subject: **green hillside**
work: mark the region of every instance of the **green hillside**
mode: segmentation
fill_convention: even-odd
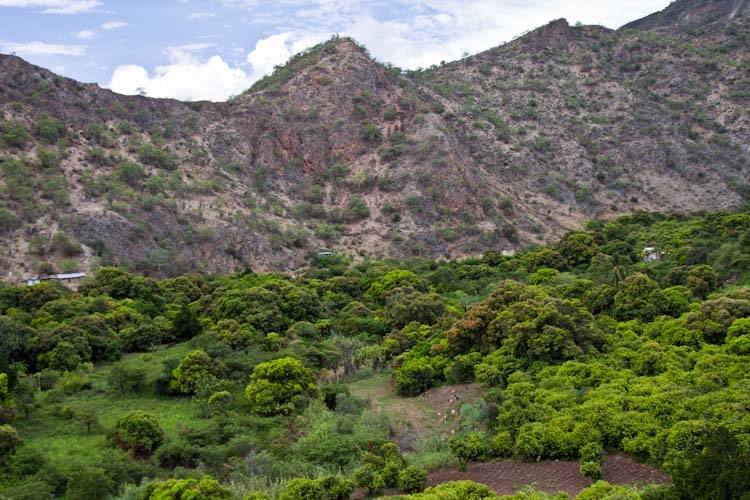
[[[305,271],[297,275],[240,273],[214,276],[191,274],[159,281],[104,267],[73,291],[54,284],[0,288],[0,498],[135,499],[345,499],[414,493],[413,499],[496,498],[496,492],[472,483],[450,483],[416,494],[443,471],[461,469],[474,462],[508,463],[579,462],[581,481],[607,479],[606,457],[619,452],[671,476],[671,485],[597,483],[571,495],[581,499],[698,499],[739,498],[749,489],[750,436],[750,213],[661,214],[640,212],[611,221],[591,220],[583,231],[566,234],[558,243],[508,256],[489,251],[481,258],[456,261],[365,261],[354,265],[342,256],[312,257]],[[549,478],[540,477],[517,498],[547,498]],[[474,389],[477,396],[450,399],[452,411],[430,407],[441,392],[463,396]]]

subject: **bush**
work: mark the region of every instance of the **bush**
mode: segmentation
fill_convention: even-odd
[[[136,163],[126,161],[119,164],[118,166],[117,175],[120,180],[131,186],[136,186],[148,176],[144,168],[140,165]]]
[[[641,497],[641,500],[680,500],[673,485],[649,485],[640,493]]]
[[[126,450],[130,450],[139,455],[149,455],[163,443],[165,436],[164,432],[156,418],[148,413],[141,411],[134,411],[119,419],[115,428],[114,441],[116,445]]]
[[[579,469],[580,474],[586,477],[590,478],[595,481],[601,479],[602,475],[602,469],[600,464],[596,462],[590,461],[585,462],[581,462]]]
[[[579,457],[581,462],[592,462],[600,464],[604,462],[604,456],[603,449],[601,444],[597,442],[591,442],[581,447],[579,451]]]
[[[245,394],[250,404],[251,410],[261,415],[289,415],[297,409],[297,405],[303,405],[306,398],[312,398],[317,396],[317,390],[313,381],[312,372],[303,366],[299,360],[290,357],[286,357],[257,365],[250,377],[251,381],[246,388]]]
[[[338,478],[334,476],[329,476],[318,479],[324,491],[324,500],[348,500],[354,491],[354,483],[351,481]]]
[[[324,491],[321,484],[315,480],[300,478],[295,478],[290,481],[287,486],[286,492],[280,496],[279,500],[322,500]]]
[[[77,393],[84,389],[90,388],[91,386],[87,376],[83,373],[76,371],[65,372],[56,383],[56,388],[67,395],[72,395]]]
[[[200,450],[196,447],[185,441],[170,442],[159,447],[156,452],[155,457],[160,467],[165,468],[172,469],[178,466],[192,468],[197,465],[200,454]]]
[[[16,222],[16,218],[12,212],[4,207],[0,207],[0,233],[6,232],[15,228],[17,224]]]
[[[459,461],[459,466],[461,471],[465,471],[468,461],[482,461],[487,459],[490,454],[490,448],[486,442],[483,435],[476,433],[471,433],[462,438],[452,437],[448,442],[451,452]]]
[[[6,459],[12,455],[21,443],[21,439],[15,428],[7,424],[0,425],[0,464],[2,464]]]
[[[432,488],[428,488],[424,493],[416,494],[413,498],[421,500],[495,500],[500,498],[491,490],[487,486],[469,481],[455,481],[441,484]]]
[[[491,454],[496,457],[506,458],[513,455],[513,441],[510,432],[506,431],[499,431],[490,442],[490,446]]]
[[[347,220],[352,221],[360,220],[369,217],[370,213],[369,208],[364,199],[357,195],[353,195],[349,200],[346,207],[346,215]]]
[[[99,467],[93,467],[87,466],[73,472],[68,482],[69,486],[67,492],[66,498],[70,500],[102,500],[109,497],[114,488],[114,483],[105,470]]]
[[[167,170],[175,170],[177,167],[177,163],[178,159],[176,155],[167,151],[162,150],[150,144],[142,144],[138,151],[138,156],[140,161],[148,165]]]
[[[50,242],[50,250],[54,252],[58,252],[67,257],[73,257],[79,255],[83,252],[81,245],[76,242],[64,233],[62,232],[56,232],[53,236]]]
[[[415,396],[432,387],[434,383],[435,373],[433,368],[428,358],[418,358],[407,360],[399,369],[394,372],[394,378],[396,393],[402,396]]]
[[[354,482],[357,486],[367,488],[370,493],[386,487],[392,488],[398,486],[399,473],[406,465],[405,461],[399,450],[398,445],[392,442],[385,442],[373,453],[367,453],[363,455],[362,460],[364,465],[355,471],[353,476]]]
[[[398,472],[398,487],[408,493],[418,492],[423,490],[427,481],[427,473],[423,468],[415,466],[409,466]]]
[[[48,149],[42,146],[37,147],[37,162],[42,169],[50,171],[59,169],[60,163],[60,155],[54,151]]]
[[[382,476],[375,470],[371,467],[365,466],[356,470],[352,475],[354,483],[357,487],[366,488],[370,494],[371,494],[385,487],[385,483]]]
[[[220,485],[217,481],[210,479],[201,479],[200,481],[196,479],[171,479],[166,481],[149,483],[146,487],[139,500],[233,500],[234,498],[230,491]]]
[[[460,355],[455,357],[453,362],[445,371],[446,381],[451,384],[460,384],[473,382],[475,379],[475,368],[482,360],[481,354],[476,352],[465,355]]]
[[[23,124],[15,120],[11,120],[4,123],[0,129],[3,132],[0,136],[0,142],[7,146],[17,148],[23,148],[29,140],[30,136]]]
[[[122,395],[139,392],[143,388],[145,381],[145,366],[129,361],[121,361],[113,364],[108,374],[107,379],[108,384],[112,389],[116,390]]]
[[[341,479],[334,476],[328,476],[314,480],[312,479],[297,478],[290,481],[287,486],[285,493],[280,496],[278,500],[348,500],[351,496],[354,490],[354,482]]]
[[[220,391],[212,393],[207,402],[208,411],[210,416],[226,415],[228,413],[229,407],[233,400],[233,397],[229,391]]]
[[[346,396],[350,396],[350,392],[348,386],[344,384],[329,384],[321,388],[321,393],[322,393],[324,402],[329,410],[333,411],[336,410],[337,400],[337,395],[342,394]]]
[[[34,128],[34,134],[39,138],[45,141],[49,144],[53,144],[65,136],[67,132],[67,128],[63,122],[55,118],[44,115],[37,119]]]
[[[372,123],[365,123],[362,127],[361,135],[364,140],[371,143],[379,143],[382,141],[383,137],[382,133],[378,127],[378,126]]]

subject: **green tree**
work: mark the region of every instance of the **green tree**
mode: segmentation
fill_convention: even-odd
[[[531,273],[543,268],[548,268],[555,269],[562,272],[568,268],[568,260],[559,252],[550,248],[545,248],[535,252],[531,252],[525,255],[527,271]]]
[[[313,398],[317,396],[317,391],[311,371],[303,366],[299,360],[290,357],[286,357],[256,365],[250,377],[250,383],[246,386],[245,394],[250,404],[252,411],[261,415],[288,415],[294,412],[299,404],[304,404],[306,398]]]
[[[105,500],[113,492],[115,483],[105,470],[99,467],[91,466],[87,466],[74,470],[68,483],[69,485],[66,496],[70,500]]]
[[[699,265],[691,267],[687,274],[685,284],[696,297],[703,299],[718,286],[718,276],[715,270],[710,265]]]
[[[14,454],[16,450],[21,443],[21,439],[15,428],[8,424],[0,425],[0,464],[6,461],[10,456]]]
[[[386,322],[392,328],[402,328],[411,322],[416,322],[428,325],[435,324],[445,311],[446,307],[444,298],[435,292],[425,293],[417,291],[410,287],[399,287],[388,291],[384,294],[385,302],[384,310]]]
[[[583,264],[588,264],[598,251],[598,246],[593,238],[590,234],[581,232],[573,232],[565,235],[557,246],[560,253],[566,260],[570,266],[575,266]]]
[[[740,355],[745,355],[750,354],[750,318],[739,318],[733,322],[731,326],[727,329],[726,342],[727,346],[730,352]]]
[[[220,368],[212,358],[202,350],[198,349],[187,354],[177,367],[172,372],[172,379],[169,386],[171,392],[186,394],[194,394],[198,380],[202,377],[208,374],[217,374]]]
[[[113,364],[107,376],[107,381],[110,387],[116,390],[122,395],[139,392],[143,388],[145,381],[145,365],[129,361],[121,361]]]
[[[92,429],[93,429],[99,426],[99,421],[98,414],[95,407],[88,405],[83,408],[77,412],[77,417],[80,423],[86,427],[88,433],[91,433]]]
[[[197,336],[202,332],[202,327],[198,319],[198,316],[194,308],[188,302],[182,302],[175,316],[172,320],[172,335],[179,340],[187,340]]]
[[[130,450],[139,455],[149,455],[164,442],[165,434],[158,421],[154,416],[142,411],[134,411],[120,418],[117,422],[114,434],[114,441],[116,445],[126,450]]]
[[[614,299],[613,311],[617,319],[622,320],[640,319],[645,322],[651,321],[669,307],[667,300],[656,282],[644,274],[636,273],[628,277],[619,284]]]
[[[681,460],[669,462],[669,471],[679,497],[690,500],[745,499],[750,491],[750,477],[747,473],[750,468],[750,452],[745,445],[741,445],[731,431],[722,426],[697,435],[693,434],[693,439],[697,438],[697,442],[693,441],[692,446],[683,446],[684,452]]]

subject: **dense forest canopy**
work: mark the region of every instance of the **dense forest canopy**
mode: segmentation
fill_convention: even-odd
[[[343,256],[311,257],[311,266],[301,275],[240,273],[220,276],[192,274],[157,281],[114,268],[102,268],[75,291],[52,283],[0,289],[0,498],[137,499],[347,499],[356,491],[376,496],[388,490],[421,500],[500,498],[485,486],[467,482],[448,483],[424,491],[428,469],[512,457],[522,460],[579,459],[581,475],[600,480],[605,452],[623,452],[669,473],[673,484],[640,488],[596,482],[577,497],[581,499],[737,499],[750,488],[750,213],[657,214],[640,212],[610,221],[592,220],[583,231],[568,233],[556,244],[506,256],[490,250],[481,258],[458,261],[349,261]],[[401,442],[387,417],[351,392],[349,384],[383,373],[389,374],[394,393],[407,398],[441,385],[480,383],[483,393],[481,401],[461,406],[461,426],[452,438]],[[548,498],[543,492],[528,491],[512,498]]]

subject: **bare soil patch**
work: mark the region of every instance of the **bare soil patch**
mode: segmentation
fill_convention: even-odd
[[[428,486],[435,486],[449,481],[469,480],[486,485],[501,495],[517,493],[523,486],[530,485],[541,491],[548,493],[566,492],[573,497],[592,484],[591,480],[580,475],[578,461],[562,461],[524,462],[509,460],[486,463],[470,463],[465,472],[460,472],[456,468],[442,469],[431,472],[428,477]],[[612,484],[627,485],[640,485],[669,482],[669,476],[651,467],[641,464],[626,456],[617,454],[607,454],[603,467],[603,479]]]

